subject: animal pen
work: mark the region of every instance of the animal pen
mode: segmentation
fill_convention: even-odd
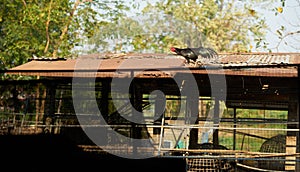
[[[299,73],[300,55],[296,53],[247,53],[245,54],[220,54],[218,60],[213,63],[193,65],[185,65],[184,59],[177,55],[163,54],[91,54],[72,59],[56,58],[47,58],[33,59],[26,63],[6,71],[6,74],[33,78],[27,80],[1,81],[1,108],[0,117],[1,133],[19,135],[45,133],[70,135],[74,142],[85,151],[94,151],[100,154],[109,153],[128,158],[164,157],[169,158],[185,158],[187,171],[299,171]]]

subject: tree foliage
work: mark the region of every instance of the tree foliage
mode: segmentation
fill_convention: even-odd
[[[103,25],[106,21],[115,20],[128,8],[124,5],[124,1],[77,0],[22,0],[18,1],[14,0],[2,0],[0,7],[0,52],[1,68],[10,68],[24,63],[34,55],[40,57],[44,56],[51,57],[56,57],[60,56],[65,57],[72,55],[74,47],[78,46],[84,39],[88,39],[94,35],[96,29]]]
[[[283,49],[288,47],[290,50],[299,51],[300,49],[299,43],[300,41],[300,19],[299,15],[295,15],[295,17],[293,18],[285,18],[281,16],[286,12],[284,11],[293,11],[297,14],[300,8],[300,1],[298,0],[292,1],[294,2],[284,0],[280,0],[280,2],[275,4],[275,6],[273,5],[271,9],[274,13],[275,16],[279,18],[282,17],[282,18],[283,23],[279,23],[281,24],[276,28],[272,28],[276,30],[275,34],[276,34],[278,38],[278,42],[276,43],[275,47],[270,47],[271,52],[272,50],[279,51],[280,46]]]
[[[132,39],[136,34],[140,34],[144,33],[139,23],[135,20],[124,15],[122,15],[118,20],[110,22],[107,22],[98,28],[94,36],[91,38],[87,40],[87,44],[92,45],[88,51],[82,53],[106,52],[116,52],[127,51],[128,49],[132,49],[133,44]]]
[[[126,38],[132,45],[132,51],[148,52],[168,52],[170,46],[174,45],[182,47],[191,46],[209,46],[220,52],[228,51],[239,52],[250,51],[250,42],[254,39],[261,40],[264,38],[265,34],[264,30],[266,27],[264,20],[254,7],[257,0],[249,2],[216,0],[184,0],[180,1],[176,0],[165,0],[163,1],[158,1],[154,4],[149,4],[142,10],[143,14],[134,19],[140,24],[135,26],[136,29]],[[120,30],[124,30],[127,25],[118,25]],[[120,34],[119,40],[124,39]]]

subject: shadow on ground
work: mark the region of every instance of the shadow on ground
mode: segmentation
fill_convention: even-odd
[[[59,171],[70,172],[78,171],[87,172],[91,171],[104,172],[123,172],[127,171],[134,172],[146,171],[161,172],[181,172],[185,172],[185,163],[183,159],[154,158],[144,159],[127,159],[109,155],[101,156],[82,151],[78,147],[65,137],[58,135],[2,135],[0,138],[0,147],[1,165],[0,170],[6,170],[20,172],[30,171],[31,172],[61,172]]]

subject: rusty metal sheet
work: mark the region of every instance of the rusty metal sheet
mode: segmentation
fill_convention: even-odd
[[[38,59],[34,59],[24,64],[11,69],[5,73],[9,74],[30,75],[35,76],[58,77],[101,77],[105,78],[118,77],[124,77],[159,78],[167,78],[172,77],[178,73],[209,74],[239,75],[254,76],[266,76],[289,77],[297,77],[297,68],[284,66],[284,65],[291,64],[300,65],[300,53],[257,53],[231,54],[227,53],[219,54],[219,58],[211,64],[202,64],[202,66],[186,65],[184,57],[172,54],[157,54],[153,53],[143,54],[122,54],[105,53],[103,54],[97,54],[83,55],[77,58],[64,60]],[[207,69],[212,66],[216,69],[208,70]],[[256,69],[255,66],[264,66]],[[269,67],[264,67],[265,65]]]

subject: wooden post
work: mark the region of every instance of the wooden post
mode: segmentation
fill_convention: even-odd
[[[236,125],[237,121],[236,116],[237,115],[236,112],[236,107],[233,108],[234,112],[233,116],[234,118],[234,124],[233,129],[234,127],[233,136],[233,150],[236,150]]]
[[[296,92],[297,98],[297,115],[296,120],[298,125],[295,127],[299,130],[300,128],[300,65],[298,65],[297,68],[297,94]],[[298,154],[300,151],[300,147],[299,149],[300,141],[300,135],[299,131],[296,134],[296,145],[298,145],[296,151]],[[296,171],[300,171],[300,158],[298,157],[295,159],[297,160],[296,163]]]
[[[100,108],[99,107],[102,116],[105,121],[100,121],[100,125],[109,123],[108,122],[109,114],[109,95],[111,90],[110,87],[111,80],[106,79],[100,82],[102,87],[101,91]],[[108,132],[108,128],[104,127],[100,129],[102,135],[106,137],[107,138],[101,139],[100,143],[107,146],[109,138]]]
[[[297,143],[297,135],[298,133],[294,131],[289,131],[287,132],[286,141],[286,153],[289,154],[295,154],[297,150],[296,151]],[[296,119],[297,115],[298,117],[297,110],[298,108],[297,103],[294,102],[289,104],[288,117],[288,123],[292,122],[294,123]],[[295,171],[296,169],[296,156],[288,156],[286,157],[285,170],[288,171]],[[296,129],[297,125],[295,124],[288,124],[287,128],[290,129]]]
[[[190,95],[187,95],[187,99],[186,106],[187,104],[186,117],[187,121],[185,122],[188,124],[199,124],[199,95],[192,94],[188,94]],[[198,128],[194,128],[190,130],[189,145],[188,147],[192,149],[195,148],[197,148],[198,142],[198,136],[199,130]]]
[[[44,132],[49,133],[53,132],[52,131],[51,125],[52,125],[54,121],[53,120],[53,116],[55,112],[55,101],[56,85],[52,83],[51,84],[47,84],[47,88],[46,101],[47,101],[45,111],[44,120],[44,124],[47,126],[44,128]]]
[[[299,74],[299,65],[298,68],[298,76],[297,81],[298,79],[297,86],[297,90],[294,94],[290,94],[290,100],[288,110],[288,124],[287,128],[290,129],[299,129],[299,88],[299,81],[300,83]],[[297,141],[299,144],[299,130],[298,132],[294,131],[289,131],[287,132],[286,141],[286,153],[289,154],[294,154],[298,152],[300,151],[298,150],[297,152]],[[288,156],[286,157],[285,170],[288,171],[299,171],[299,163],[298,161],[296,165],[296,156]]]
[[[141,91],[141,90],[133,78],[130,92],[131,98],[131,102],[133,106],[132,113],[134,119],[138,121],[142,121],[144,118],[145,117],[141,116],[142,112],[142,101],[143,95]],[[131,123],[132,128],[131,137],[135,139],[141,139],[142,137],[142,124],[137,124],[134,122]],[[133,155],[136,155],[138,152],[137,147],[140,145],[137,145],[133,144]]]
[[[297,105],[297,120],[298,124],[297,128],[300,129],[300,65],[298,65],[297,68],[298,69],[297,72],[297,90],[298,94]],[[296,167],[296,171],[300,171],[300,159],[298,156],[297,158]],[[297,142],[299,146],[300,145],[300,134],[298,130],[296,137],[297,137]],[[298,146],[296,151],[297,151],[298,154],[300,151],[300,147]]]
[[[162,123],[162,119],[164,114],[166,103],[166,99],[162,96],[164,95],[158,94],[155,96],[155,100],[154,103],[155,101],[154,114],[154,124],[157,125],[161,125]],[[156,128],[153,128],[153,134],[160,134],[162,129],[154,127]]]
[[[109,101],[108,103],[109,98],[110,82],[110,80],[103,80],[101,83],[102,88],[101,91],[101,97],[100,108],[101,114],[106,121],[108,120],[109,106],[108,108],[109,104]],[[103,122],[102,124],[104,124]]]
[[[40,103],[40,83],[38,83],[36,87],[36,92],[35,101],[36,109],[35,124],[35,128],[37,131],[38,120],[39,122],[40,111],[41,113],[40,109],[40,105],[39,107]]]
[[[219,127],[219,123],[220,109],[220,102],[217,98],[215,101],[214,110],[214,117],[213,121],[214,125],[212,126],[216,127]],[[218,146],[219,144],[218,129],[215,129],[213,133],[213,142],[214,146]]]

